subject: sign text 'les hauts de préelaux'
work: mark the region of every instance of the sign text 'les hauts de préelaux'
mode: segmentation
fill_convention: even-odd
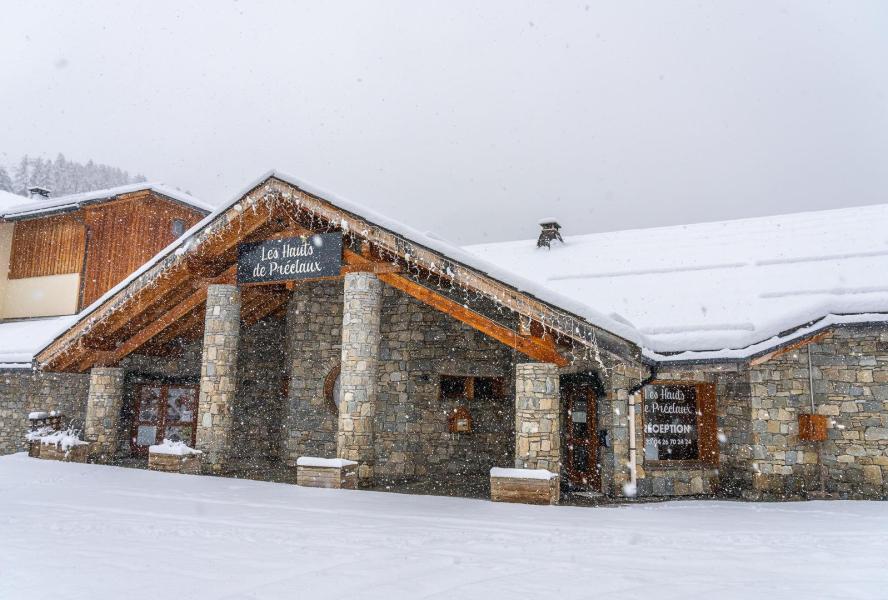
[[[237,282],[242,283],[253,283],[294,280],[323,277],[339,276],[342,264],[342,233],[326,233],[299,237],[276,239],[240,244],[238,250]]]

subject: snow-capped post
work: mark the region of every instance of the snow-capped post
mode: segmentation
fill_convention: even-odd
[[[337,454],[339,458],[358,461],[359,484],[366,485],[372,480],[375,460],[374,443],[374,423],[376,407],[378,357],[380,338],[380,322],[382,295],[382,283],[373,273],[355,272],[346,274],[344,281],[340,388],[337,444]]]
[[[203,465],[210,472],[222,471],[228,449],[232,418],[231,411],[236,388],[237,358],[240,333],[240,313],[241,301],[239,289],[236,285],[213,284],[208,286],[202,356],[196,439],[196,447],[204,453]]]
[[[561,466],[559,375],[557,365],[549,363],[524,363],[516,365],[515,414],[515,468],[546,469],[558,474]]]
[[[89,452],[98,462],[108,462],[116,454],[118,441],[118,425],[123,399],[125,370],[121,368],[113,367],[95,367],[91,369],[85,423],[85,440],[91,444]]]

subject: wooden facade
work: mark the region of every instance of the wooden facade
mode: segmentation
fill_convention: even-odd
[[[123,195],[110,201],[92,204],[72,212],[17,221],[14,229],[10,261],[9,280],[77,273],[81,275],[81,289],[77,305],[79,310],[89,305],[171,243],[182,232],[203,218],[203,212],[171,201],[148,190]]]
[[[87,307],[107,291],[145,263],[177,237],[173,232],[173,222],[178,219],[183,222],[185,229],[189,228],[202,218],[202,214],[194,210],[160,199],[147,191],[126,199],[85,208],[83,217],[89,232],[89,242],[87,246],[80,307]]]
[[[81,272],[86,246],[86,229],[78,213],[70,213],[42,218],[18,222],[14,230],[8,279],[17,279],[75,273]]]

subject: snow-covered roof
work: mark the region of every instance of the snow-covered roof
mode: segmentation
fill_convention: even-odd
[[[28,202],[28,199],[22,196],[2,190],[0,190],[0,214],[5,213],[14,207],[20,206],[24,203]]]
[[[22,320],[0,323],[0,369],[17,368],[30,368],[35,355],[50,342],[66,330],[78,320],[77,314],[69,316]]]
[[[619,320],[630,322],[644,338],[642,344],[651,358],[663,353],[687,351],[681,358],[741,358],[780,343],[779,334],[831,315],[831,322],[851,323],[846,315],[888,312],[888,205],[871,206],[679,226],[566,236],[564,244],[553,242],[551,250],[537,248],[535,240],[529,240],[468,246],[464,249],[488,261]],[[868,314],[864,321],[887,320],[888,315]]]
[[[18,219],[42,214],[76,209],[85,204],[108,200],[124,194],[146,190],[150,190],[183,204],[193,207],[205,212],[213,211],[215,207],[188,194],[168,187],[158,183],[136,183],[102,190],[98,190],[36,201],[14,195],[20,203],[10,205],[0,204],[0,216],[5,219]]]
[[[436,252],[640,346],[649,360],[709,360],[746,359],[830,325],[888,321],[888,205],[803,213],[720,222],[564,237],[566,243],[553,242],[551,250],[537,248],[536,239],[459,247],[431,233],[425,233],[286,174],[271,171],[259,177],[79,314],[81,320],[171,254],[187,252],[200,232],[264,181],[275,177],[369,222]],[[64,329],[36,350],[44,349]]]

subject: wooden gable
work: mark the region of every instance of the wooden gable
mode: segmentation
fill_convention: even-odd
[[[202,330],[206,285],[215,281],[233,281],[237,247],[240,243],[276,237],[342,231],[344,244],[342,275],[350,271],[376,272],[382,281],[534,359],[562,365],[568,364],[559,347],[578,335],[579,328],[564,326],[562,313],[499,282],[377,226],[287,182],[271,176],[192,236],[185,251],[169,252],[128,285],[122,288],[40,353],[37,358],[39,365],[51,370],[84,370],[101,361],[114,363],[135,350],[159,352],[181,334],[198,335]],[[265,286],[244,287],[242,318],[249,323],[282,308],[295,282]],[[456,286],[473,290],[477,296],[491,299],[513,318],[511,324],[484,314],[446,294]],[[634,352],[630,344],[603,331],[600,336],[616,342],[625,353]],[[526,323],[525,327],[516,327],[515,322]]]

